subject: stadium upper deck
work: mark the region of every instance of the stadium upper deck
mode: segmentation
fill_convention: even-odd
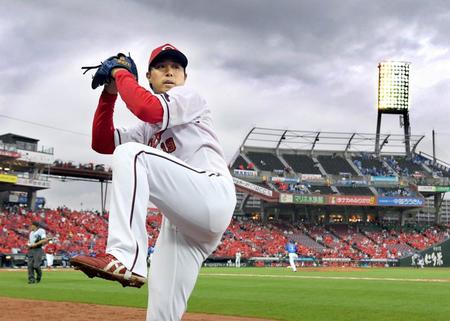
[[[253,128],[245,138],[230,165],[235,180],[236,186],[239,191],[263,200],[262,204],[269,208],[270,203],[277,204],[278,212],[285,210],[298,213],[298,206],[310,208],[312,214],[320,207],[329,214],[336,212],[345,212],[344,221],[350,217],[349,208],[351,212],[368,212],[362,208],[369,208],[379,216],[391,212],[395,214],[404,213],[409,214],[400,220],[410,218],[419,212],[418,209],[424,206],[426,197],[435,196],[435,205],[437,214],[444,193],[450,189],[450,168],[443,162],[437,163],[425,153],[417,153],[416,149],[424,136],[411,136],[412,154],[408,157],[404,151],[404,136],[381,134],[380,154],[375,154],[374,147],[376,138],[375,134],[295,131],[261,128]],[[245,207],[249,197],[241,196],[238,208],[245,212]],[[442,218],[437,215],[436,223]],[[347,207],[343,211],[339,206]]]

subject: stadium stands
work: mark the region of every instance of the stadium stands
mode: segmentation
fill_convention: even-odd
[[[289,238],[297,242],[303,249],[307,249],[301,254],[308,256],[314,256],[315,251],[316,252],[321,252],[327,248],[323,245],[315,241],[309,236],[303,232],[301,231],[295,231]]]
[[[334,194],[334,192],[331,187],[327,186],[323,186],[313,185],[315,186],[312,186],[308,189],[312,192],[310,193],[330,194]]]
[[[347,195],[364,195],[373,196],[373,194],[368,187],[360,187],[354,186],[356,187],[344,186],[337,186],[338,191],[342,194]]]
[[[247,152],[247,155],[249,159],[253,162],[258,169],[265,171],[279,171],[283,172],[285,169],[285,167],[275,154],[267,152]]]
[[[336,155],[329,156],[327,155],[319,155],[317,158],[327,173],[328,174],[339,175],[343,173],[347,173],[351,175],[358,175],[356,172],[350,165],[346,159],[340,156]]]
[[[450,237],[450,226],[419,226],[401,227],[397,225],[382,226],[377,224],[308,224],[300,222],[294,224],[278,222],[265,223],[248,218],[233,220],[224,235],[221,243],[212,257],[233,258],[237,250],[241,251],[243,258],[260,257],[283,257],[285,253],[284,246],[289,239],[298,242],[300,255],[317,259],[336,258],[357,260],[367,258],[399,258],[440,243]],[[66,208],[59,208],[55,210],[48,209],[35,212],[21,210],[17,212],[2,210],[0,214],[0,254],[27,253],[28,226],[35,220],[43,222],[47,227],[48,234],[56,239],[58,247],[57,254],[71,256],[79,254],[95,255],[104,251],[106,243],[108,214],[102,215],[96,212],[86,211],[72,211]],[[161,226],[161,215],[149,215],[147,219],[147,228],[149,235],[149,245],[154,246]]]
[[[233,221],[225,233],[219,246],[213,255],[221,257],[234,257],[239,248],[243,258],[270,256],[282,256],[284,253],[284,246],[287,242],[287,238],[279,228],[269,224],[268,225],[264,225],[256,221]]]
[[[353,162],[357,167],[363,175],[382,176],[389,176],[394,175],[394,172],[380,160],[372,155],[368,154],[364,154],[364,156],[356,156],[352,157]]]
[[[415,154],[411,157],[395,152],[391,154],[383,149],[381,156],[362,148],[368,138],[363,135],[341,135],[337,133],[302,132],[298,131],[288,132],[284,130],[277,134],[272,130],[260,132],[250,146],[242,145],[230,168],[237,179],[235,183],[238,188],[235,216],[224,235],[220,244],[211,257],[218,260],[233,259],[237,250],[241,251],[243,259],[258,257],[281,258],[285,256],[284,246],[289,239],[298,242],[298,253],[302,256],[324,264],[346,264],[352,260],[401,258],[434,246],[450,237],[450,214],[446,213],[447,225],[434,225],[436,199],[432,199],[433,192],[445,193],[450,187],[450,167],[444,162],[433,162],[429,155]],[[14,195],[6,195],[0,201],[7,206],[15,206],[14,210],[0,210],[0,254],[21,253],[27,252],[28,227],[34,219],[45,223],[50,235],[57,239],[58,248],[57,254],[69,256],[80,254],[94,255],[104,251],[106,244],[108,215],[90,211],[74,211],[64,207],[31,211],[19,206],[18,201],[11,205]],[[89,178],[110,177],[99,174],[111,174],[109,168],[91,163],[75,165],[71,162],[55,161],[52,167],[53,174],[78,171],[97,173]],[[161,215],[153,213],[147,217],[147,228],[149,235],[149,245],[155,245],[161,225]],[[260,147],[254,142],[262,140],[271,143]],[[266,199],[262,196],[271,194],[268,189],[276,192],[273,197]],[[327,149],[319,150],[318,145],[327,142]],[[335,147],[341,137],[344,141],[336,151]],[[427,222],[423,226],[417,222]]]
[[[400,197],[414,196],[417,194],[408,188],[404,187],[400,188],[389,188],[383,187],[385,188],[377,188],[377,191],[378,195],[382,196],[393,197],[402,196]]]
[[[20,253],[25,253],[28,251],[27,247],[29,227],[33,221],[37,221],[41,222],[45,225],[48,236],[54,238],[58,246],[57,254],[67,254],[71,256],[79,254],[92,254],[104,252],[106,247],[107,227],[107,222],[108,214],[100,215],[99,213],[90,211],[72,211],[63,207],[55,210],[51,210],[47,209],[36,212],[27,211],[19,208],[19,212],[4,210],[0,211],[0,235],[5,236],[0,238],[0,253],[10,254],[15,252]],[[149,245],[153,245],[159,233],[160,222],[161,222],[160,216],[148,216],[147,223],[147,229],[149,233]]]
[[[416,159],[420,162],[431,171],[433,177],[445,177],[450,178],[450,166],[446,163],[442,161],[437,159],[433,161],[433,157],[427,154],[423,153],[419,154],[416,154]]]
[[[393,169],[399,174],[403,176],[421,176],[425,177],[430,175],[421,164],[421,159],[416,157],[411,160],[405,157],[395,156],[391,156],[389,157],[383,157],[384,161],[388,163],[389,166]]]
[[[246,160],[240,155],[239,155],[234,162],[232,166],[232,169],[240,169],[245,170],[243,169],[248,169],[248,164]]]
[[[285,160],[293,169],[296,173],[309,174],[321,174],[321,173],[317,165],[311,157],[307,155],[301,154],[282,154],[282,156]]]

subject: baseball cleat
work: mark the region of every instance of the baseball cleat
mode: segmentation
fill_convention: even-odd
[[[139,288],[146,283],[146,278],[143,277],[131,272],[119,261],[113,256],[108,254],[96,257],[84,256],[81,255],[70,258],[70,263],[74,266],[75,270],[79,270],[85,273],[90,278],[97,277],[121,283],[123,287],[130,286]]]

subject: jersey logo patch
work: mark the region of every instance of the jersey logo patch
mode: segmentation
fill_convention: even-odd
[[[168,137],[163,143],[162,141],[160,146],[162,150],[167,153],[173,153],[176,149],[176,145],[174,140],[172,137]]]

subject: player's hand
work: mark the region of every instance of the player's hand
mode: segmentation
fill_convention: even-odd
[[[115,81],[116,80],[112,79],[104,85],[104,90],[110,94],[114,94],[114,95],[118,93],[118,92]]]
[[[109,58],[103,62],[99,65],[95,66],[91,66],[81,67],[85,70],[83,74],[92,69],[97,69],[92,80],[91,86],[94,90],[99,86],[101,86],[109,82],[111,78],[115,76],[115,73],[121,69],[125,69],[132,73],[137,80],[138,78],[137,66],[131,57],[127,56],[122,53],[118,53],[117,55]]]
[[[114,80],[115,78],[115,76],[118,71],[123,70],[127,70],[126,68],[122,68],[118,67],[120,68],[115,68],[111,70],[111,76]],[[137,76],[137,72],[136,74],[132,72],[131,74],[132,74],[135,80],[138,80]]]
[[[128,70],[124,68],[115,68],[111,70],[111,77],[114,78],[115,78],[115,75],[118,71],[123,70]]]

